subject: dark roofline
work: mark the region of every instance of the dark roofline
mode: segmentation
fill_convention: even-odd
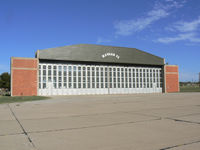
[[[149,53],[143,50],[137,49],[138,48],[125,47],[119,46],[105,45],[97,44],[93,44],[79,43],[81,44],[76,44],[70,45],[55,47],[51,48],[39,49],[36,51],[47,50],[57,48],[61,48],[68,47],[69,46],[69,47],[73,46],[84,45],[89,45],[102,46],[111,47],[114,48],[112,47],[117,48],[123,48],[134,49],[141,52],[145,53],[149,55],[155,56],[159,58],[163,58],[162,57]],[[37,55],[37,52],[36,53]]]
[[[140,64],[155,65],[164,65],[164,59],[160,57],[141,50],[134,48],[115,46],[106,45],[88,44],[74,44],[76,45],[71,45],[53,48],[44,49],[42,50],[38,50],[36,54],[36,58],[50,60],[50,59],[55,60],[76,61],[101,62],[112,63],[114,63]],[[120,56],[120,59],[112,58],[108,54],[106,58],[105,59],[102,55],[108,53],[115,53],[115,54]]]

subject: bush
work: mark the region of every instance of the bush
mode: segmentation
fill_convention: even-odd
[[[10,91],[10,74],[7,72],[3,73],[0,75],[0,89],[6,89]]]

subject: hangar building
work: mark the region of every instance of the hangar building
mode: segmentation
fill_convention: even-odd
[[[14,96],[47,95],[72,95],[95,94],[117,94],[140,93],[151,93],[174,92],[179,92],[179,83],[178,66],[174,65],[165,65],[164,59],[146,52],[133,48],[109,46],[86,44],[81,44],[77,45],[73,45],[61,47],[45,49],[43,50],[37,50],[35,58],[29,58],[11,57],[11,95]]]

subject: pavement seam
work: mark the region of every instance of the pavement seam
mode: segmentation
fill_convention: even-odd
[[[169,119],[178,121],[178,119],[174,119],[172,118],[159,116],[155,115],[145,114],[146,113],[133,112],[135,114],[146,116],[152,117],[165,119]],[[181,115],[175,116],[171,116],[174,117],[184,117],[191,116],[200,115],[200,113],[192,113],[194,114]],[[124,112],[127,113],[131,113],[129,112]],[[197,123],[199,124],[199,122],[196,122]],[[191,123],[192,123],[192,122],[191,121]],[[194,122],[194,123],[195,123],[195,122]]]
[[[16,133],[4,134],[0,134],[0,138],[2,136],[7,136],[16,135],[25,134],[22,132],[20,133]]]
[[[141,111],[145,111],[143,110],[147,111],[163,109],[168,109],[172,108],[187,107],[185,106],[174,106],[176,107],[171,107],[157,108],[146,109],[142,110],[130,111],[118,111],[106,113],[97,113],[86,115],[88,114],[84,115],[75,115],[67,116],[53,117],[38,118],[32,119],[21,119],[24,120],[33,120],[44,119],[55,118],[70,117],[77,117],[86,116],[90,116],[90,115],[92,116],[104,114],[111,114],[119,112],[120,113],[131,113],[140,114]],[[147,115],[150,116],[155,117],[159,117],[161,116]],[[200,113],[197,113],[194,115],[198,114],[196,115],[200,114]],[[194,105],[188,105],[191,106],[196,106]],[[142,114],[141,112],[141,115],[145,115],[146,114]],[[183,116],[179,116],[177,117],[181,117]],[[193,114],[188,114],[191,115]]]
[[[38,120],[49,119],[64,118],[82,117],[93,116],[97,116],[111,114],[120,113],[124,113],[133,114],[145,116],[158,118],[171,119],[173,118],[162,117],[162,116],[153,115],[142,113],[141,113],[138,111],[114,111],[116,112],[101,113],[95,113],[91,114],[79,115],[63,116],[51,117],[38,118],[28,119],[20,119],[24,121],[25,120]],[[194,113],[192,114],[183,115],[175,116],[172,117],[184,117],[196,115],[200,115],[200,113]],[[5,121],[13,121],[11,120],[2,120]]]
[[[159,118],[161,120],[162,119],[166,119],[175,121],[180,122],[191,123],[196,124],[200,124],[200,122],[196,122],[184,120],[171,118],[167,117],[156,116],[154,115],[150,115],[139,113],[133,113],[135,114],[147,116],[152,117]],[[192,114],[180,116],[174,116],[177,117],[182,117],[196,115],[200,114],[200,113],[195,113],[197,114]]]
[[[116,112],[102,113],[95,113],[91,114],[79,115],[63,116],[51,117],[37,118],[31,119],[20,119],[23,120],[38,120],[49,119],[64,118],[68,118],[73,117],[71,118],[80,117],[95,116],[105,115],[109,114],[120,113],[128,113],[126,112],[120,111],[116,111]]]
[[[126,113],[130,114],[141,115],[151,117],[158,118],[162,118],[161,116],[149,115],[141,113],[138,113],[138,111],[113,111],[115,112],[101,113],[86,114],[84,115],[76,115],[64,116],[50,117],[39,118],[27,119],[20,119],[24,121],[25,120],[38,120],[49,119],[64,118],[69,118],[82,117],[93,116],[108,115],[106,114],[110,115],[108,114]]]
[[[196,124],[200,124],[200,122],[196,122],[184,120],[171,118],[166,118],[164,119],[174,120],[172,121],[182,122]]]
[[[200,140],[196,141],[195,141],[187,143],[176,145],[168,147],[166,147],[158,150],[166,150],[179,147],[182,146],[191,145],[192,144],[199,143],[200,141]]]
[[[193,113],[189,114],[183,115],[172,116],[175,117],[182,117],[193,116],[200,115],[200,113]]]
[[[141,121],[135,121],[123,122],[117,123],[107,124],[101,125],[87,126],[80,127],[74,128],[57,129],[51,130],[42,131],[38,131],[26,132],[29,133],[38,133],[53,132],[66,131],[73,130],[77,130],[91,128],[98,128],[105,127],[114,126],[128,124],[140,123],[145,122],[152,121],[161,120],[160,118],[156,118],[156,119],[145,120]]]
[[[163,118],[161,116],[149,115],[137,112],[132,112],[134,111],[130,112],[124,112],[127,113],[134,114],[143,116],[152,117],[156,118],[161,120]]]
[[[28,134],[19,120],[12,109],[9,104],[7,104],[14,118],[15,118],[22,130],[24,135],[25,135],[30,143],[33,147],[34,148],[36,149],[36,146],[35,145]]]

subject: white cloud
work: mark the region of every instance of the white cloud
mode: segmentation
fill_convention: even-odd
[[[155,21],[167,16],[168,16],[168,14],[165,10],[161,9],[157,10],[152,10],[152,11],[148,13],[148,17],[144,18],[141,18],[136,20],[132,20],[120,21],[114,25],[114,27],[116,30],[116,34],[119,35],[130,35],[135,32],[140,31],[144,29],[149,25]]]
[[[176,35],[178,36],[172,37],[166,37],[157,39],[156,42],[165,43],[165,44],[170,43],[176,42],[179,41],[187,40],[191,42],[200,42],[200,38],[199,38],[193,33],[185,33],[181,34]]]
[[[160,10],[153,10],[149,12],[147,17],[143,18],[140,18],[136,20],[132,20],[120,21],[114,24],[114,29],[115,27],[116,31],[115,33],[118,35],[123,35],[125,36],[130,35],[135,32],[140,31],[144,29],[149,25],[156,21],[169,15],[169,13],[162,9],[158,9]]]
[[[98,44],[105,43],[109,43],[113,40],[102,38],[103,37],[98,37],[96,44],[97,43]]]
[[[187,0],[183,0],[180,2],[175,1],[177,0],[166,0],[166,2],[170,2],[172,3],[168,5],[168,7],[172,7],[177,8],[183,7]]]
[[[196,36],[198,35],[198,30],[200,26],[200,17],[197,18],[197,19],[190,22],[182,21],[177,22],[172,25],[173,26],[169,27],[165,28],[169,31],[176,32],[177,34],[177,36],[171,37],[167,37],[159,38],[155,41],[157,42],[166,43],[171,43],[173,42],[186,40],[190,42],[199,43],[200,41],[200,37]]]
[[[190,22],[188,22],[180,21],[176,23],[170,28],[169,26],[169,29],[171,29],[171,31],[176,31],[185,32],[189,32],[196,31],[200,26],[200,17],[197,18],[197,19]]]
[[[127,36],[139,31],[143,30],[153,23],[157,21],[170,15],[170,10],[173,8],[178,8],[183,6],[183,3],[185,3],[185,1],[183,1],[180,3],[179,3],[174,0],[168,0],[167,3],[168,4],[164,4],[158,3],[160,2],[155,3],[154,8],[150,11],[146,13],[146,17],[144,17],[136,19],[125,20],[119,21],[115,23],[114,22],[114,27],[116,30],[115,34],[118,35]]]

